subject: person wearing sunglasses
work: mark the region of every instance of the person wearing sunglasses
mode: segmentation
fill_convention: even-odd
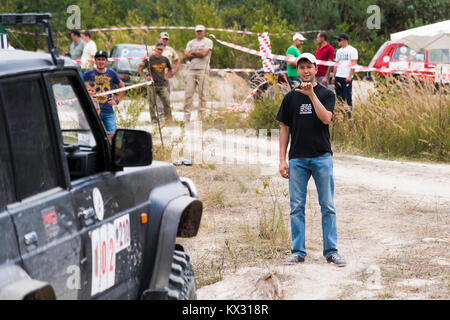
[[[355,69],[351,68],[351,66],[356,65],[358,60],[358,53],[357,49],[352,46],[348,43],[348,34],[343,33],[336,37],[338,42],[339,48],[336,53],[335,61],[342,64],[334,67],[333,77],[331,81],[335,85],[335,89],[336,97],[347,104],[349,106],[349,110],[347,113],[349,118],[351,117],[352,103],[352,84],[354,72]]]

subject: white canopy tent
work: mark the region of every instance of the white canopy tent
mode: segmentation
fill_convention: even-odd
[[[450,49],[450,20],[440,22],[428,25],[407,30],[391,34],[391,41],[400,42],[404,43],[412,49],[418,51],[430,50],[437,49]]]

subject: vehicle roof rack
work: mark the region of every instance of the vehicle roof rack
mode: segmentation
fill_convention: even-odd
[[[43,24],[44,26],[48,44],[48,48],[51,55],[53,61],[55,65],[59,65],[64,63],[62,59],[58,60],[59,55],[55,47],[53,37],[51,26],[49,21],[52,17],[51,13],[10,13],[6,14],[0,14],[0,24],[7,26],[14,25],[32,25]]]

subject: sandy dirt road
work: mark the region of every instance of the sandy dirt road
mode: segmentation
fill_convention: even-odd
[[[322,256],[321,219],[314,183],[310,180],[307,207],[306,236],[307,254],[306,263],[287,267],[280,262],[289,255],[288,249],[264,258],[253,255],[246,256],[246,250],[254,250],[236,240],[234,249],[227,248],[233,240],[243,235],[236,231],[246,225],[244,221],[257,220],[258,210],[255,204],[258,200],[252,191],[260,186],[261,178],[249,170],[241,170],[228,167],[220,173],[220,167],[198,173],[194,167],[180,169],[181,173],[193,178],[206,202],[201,230],[196,238],[186,241],[185,245],[191,253],[194,265],[205,265],[205,259],[212,263],[223,264],[221,281],[198,288],[198,299],[418,299],[449,299],[450,256],[449,252],[450,230],[450,165],[380,160],[340,154],[334,154],[335,202],[337,212],[339,251],[347,260],[348,265],[341,269],[328,264]],[[224,197],[236,200],[222,208],[212,205],[211,189],[219,185],[225,185]],[[287,182],[275,172],[272,176],[263,178],[287,192]],[[246,181],[247,191],[232,187],[235,180]],[[233,250],[243,259],[235,258],[234,268],[227,267],[234,254],[223,254]],[[289,216],[288,199],[284,198],[283,208],[286,224]]]

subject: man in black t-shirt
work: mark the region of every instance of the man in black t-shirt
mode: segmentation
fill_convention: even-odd
[[[165,121],[173,120],[170,105],[170,96],[168,88],[168,83],[169,73],[164,72],[167,67],[171,73],[172,67],[168,58],[162,55],[164,49],[164,45],[160,43],[155,45],[153,53],[148,60],[143,61],[138,68],[139,73],[148,81],[153,79],[155,88],[150,90],[151,94],[152,105],[150,105],[150,111],[153,124],[156,120],[156,94],[160,97],[164,110]],[[143,70],[148,70],[146,75]]]
[[[336,211],[334,205],[334,186],[332,154],[328,124],[331,122],[334,110],[335,100],[335,94],[316,82],[317,64],[315,57],[309,53],[302,53],[297,60],[297,69],[301,82],[301,87],[289,92],[284,98],[276,118],[281,124],[279,143],[280,147],[280,160],[279,171],[282,176],[289,179],[290,206],[291,210],[290,215],[292,242],[291,256],[283,262],[287,264],[292,264],[304,262],[306,256],[305,237],[305,207],[308,181],[312,175],[316,185],[322,216],[323,246],[323,254],[327,261],[338,266],[345,266],[346,262],[337,252],[337,242]],[[291,144],[289,152],[289,165],[286,160],[286,154],[289,137],[291,137]]]

